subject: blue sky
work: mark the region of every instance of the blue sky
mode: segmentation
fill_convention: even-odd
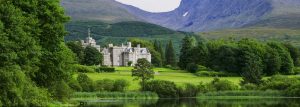
[[[115,0],[120,2],[122,3],[131,5],[139,8],[146,11],[153,12],[164,12],[171,11],[178,7],[180,5],[180,1],[182,0]]]

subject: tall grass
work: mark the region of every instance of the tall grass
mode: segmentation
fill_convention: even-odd
[[[283,93],[281,91],[269,90],[265,91],[253,90],[244,90],[242,91],[220,91],[204,93],[198,94],[197,98],[198,97],[216,97],[220,96],[227,97],[225,96],[229,97],[231,96],[238,97],[284,97]]]
[[[73,94],[71,98],[75,100],[79,100],[83,99],[84,100],[89,100],[106,99],[157,99],[159,98],[157,94],[156,93],[148,92],[77,92]]]

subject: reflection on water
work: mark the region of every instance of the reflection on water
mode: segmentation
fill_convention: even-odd
[[[200,99],[162,99],[158,100],[106,100],[92,101],[88,102],[85,106],[96,107],[300,107],[300,99],[224,99],[220,100],[216,99],[204,99],[206,100]]]

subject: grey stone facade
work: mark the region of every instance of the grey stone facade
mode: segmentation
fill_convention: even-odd
[[[127,45],[117,46],[112,45],[114,44],[109,44],[109,46],[108,47],[103,49],[102,51],[104,58],[103,65],[110,66],[132,66],[137,63],[137,60],[143,58],[147,59],[150,63],[151,61],[151,54],[147,48],[141,48],[139,44],[137,47],[132,47],[130,42],[128,42]],[[132,64],[130,65],[127,64],[130,62],[132,62]]]
[[[137,63],[137,60],[143,58],[147,59],[150,63],[151,61],[151,54],[147,48],[141,48],[140,45],[137,45],[137,47],[132,47],[131,42],[129,42],[125,45],[122,44],[121,46],[114,46],[113,44],[109,44],[109,46],[101,50],[100,47],[100,45],[97,45],[95,40],[90,36],[90,29],[88,32],[88,36],[85,40],[81,40],[81,43],[83,47],[91,46],[96,48],[97,50],[103,54],[103,60],[102,65],[108,66],[132,66]],[[132,62],[132,64],[130,65],[127,64],[130,62]]]

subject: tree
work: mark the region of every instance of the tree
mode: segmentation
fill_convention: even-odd
[[[292,60],[291,56],[287,48],[285,48],[282,44],[275,42],[270,42],[268,43],[267,44],[267,45],[276,50],[280,57],[281,62],[280,73],[285,74],[292,74],[293,72],[293,66],[294,68],[293,59]]]
[[[281,59],[279,54],[276,49],[271,48],[270,46],[266,46],[266,51],[267,51],[265,55],[264,61],[265,65],[264,72],[265,73],[270,76],[271,75],[273,75],[279,73],[281,66]]]
[[[293,44],[288,43],[285,43],[284,45],[288,50],[290,54],[292,59],[293,59],[293,62],[295,66],[300,66],[300,50],[292,45]]]
[[[89,78],[86,74],[80,73],[79,72],[77,79],[77,80],[82,88],[83,91],[86,92],[91,92],[95,90],[94,88],[94,84],[93,80]]]
[[[262,60],[265,53],[264,47],[265,46],[256,41],[251,39],[244,39],[240,41],[239,42],[239,62],[241,69],[241,75],[243,79],[244,80],[240,83],[243,84],[252,83],[258,85],[262,82],[262,79],[263,65],[264,67],[263,62]]]
[[[84,51],[84,57],[83,64],[91,66],[92,65],[97,65],[101,64],[102,60],[103,60],[103,56],[102,55],[96,48],[89,46],[87,46]]]
[[[134,69],[132,71],[132,76],[137,78],[134,79],[138,80],[140,79],[141,81],[142,89],[146,88],[145,87],[145,85],[146,81],[147,81],[154,78],[154,71],[152,69],[151,63],[145,59],[138,59],[136,64],[135,65]]]
[[[223,44],[225,45],[219,47],[216,52],[215,56],[212,58],[215,58],[214,62],[216,66],[214,68],[221,71],[224,71],[238,73],[240,72],[240,69],[238,65],[238,56],[237,58],[238,51],[238,47],[234,45],[227,44]]]
[[[161,55],[162,65],[164,65],[166,59],[165,58],[165,52],[163,51],[163,47],[161,42],[159,42],[159,46],[158,51]]]
[[[166,62],[165,63],[166,65],[170,65],[174,67],[175,65],[176,67],[176,61],[175,50],[174,49],[172,40],[170,40],[168,44],[166,46],[165,56]]]
[[[192,62],[194,60],[190,57],[192,56],[190,55],[194,53],[191,53],[191,51],[195,46],[195,42],[196,42],[194,37],[190,36],[187,36],[183,38],[180,52],[179,62],[178,64],[181,69],[186,69],[188,63]]]
[[[198,46],[194,47],[191,51],[192,54],[191,55],[192,59],[194,59],[194,63],[202,65],[206,65],[206,63],[208,59],[208,50],[206,44],[202,42],[199,42]]]
[[[70,41],[72,42],[68,42],[65,44],[69,47],[68,48],[72,50],[72,52],[76,54],[76,61],[81,64],[82,64],[84,57],[83,59],[84,55],[84,52],[83,54],[84,49],[81,44],[80,42],[76,41]]]
[[[129,41],[131,42],[133,46],[137,46],[139,43],[141,47],[145,47],[150,51],[151,55],[151,62],[153,66],[161,67],[162,66],[162,62],[161,55],[158,51],[155,50],[154,45],[154,44],[148,41],[140,39],[135,38],[131,38]]]

